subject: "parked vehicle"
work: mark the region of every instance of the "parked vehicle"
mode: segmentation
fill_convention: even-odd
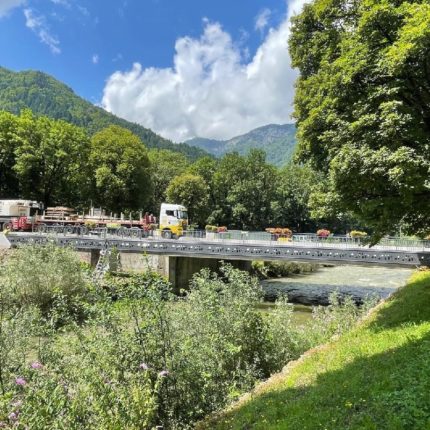
[[[162,237],[168,239],[173,238],[177,238],[181,236],[188,225],[188,213],[186,208],[182,205],[162,203],[160,210],[160,224],[159,228]]]
[[[159,228],[160,233],[163,238],[179,238],[188,225],[188,218],[187,209],[182,205],[162,203],[160,210],[160,226],[157,225],[157,219],[154,215],[147,213],[140,213],[138,219],[127,218],[122,214],[108,214],[101,208],[91,208],[88,213],[78,214],[74,209],[62,206],[43,208],[43,204],[35,201],[25,200],[6,200],[0,200],[0,225],[2,229],[6,227],[12,231],[45,231],[51,227],[68,233],[77,232],[88,232],[103,228],[112,231],[120,229],[126,229],[130,231],[142,230],[148,232]]]

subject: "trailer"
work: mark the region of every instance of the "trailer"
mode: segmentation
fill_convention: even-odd
[[[7,228],[14,231],[31,231],[37,222],[37,216],[43,211],[43,204],[36,201],[20,199],[5,199],[0,201],[0,228],[2,229]]]

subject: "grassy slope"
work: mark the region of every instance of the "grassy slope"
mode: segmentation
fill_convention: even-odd
[[[393,296],[391,300],[383,304],[362,324],[352,331],[322,348],[309,352],[306,356],[271,379],[228,411],[198,427],[207,429],[301,429],[378,429],[430,429],[430,272],[419,272],[412,277],[408,285]]]

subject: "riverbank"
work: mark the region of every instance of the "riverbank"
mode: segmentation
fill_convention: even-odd
[[[364,322],[348,333],[322,347],[309,351],[299,360],[290,364],[280,373],[271,378],[228,410],[201,424],[196,428],[226,430],[242,429],[269,430],[295,430],[325,428],[342,430],[347,429],[430,429],[430,362],[428,358],[430,354],[430,272],[418,272],[412,276],[406,287],[399,290],[384,303],[378,306]]]

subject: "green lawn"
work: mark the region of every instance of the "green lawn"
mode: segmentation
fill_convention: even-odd
[[[398,292],[387,302],[379,307],[366,321],[349,333],[321,348],[309,352],[301,360],[260,386],[255,391],[229,410],[198,426],[199,429],[238,429],[242,430],[259,429],[263,430],[276,429],[296,430],[315,429],[360,429],[391,430],[430,429],[430,272],[418,272],[410,280],[407,286]]]

